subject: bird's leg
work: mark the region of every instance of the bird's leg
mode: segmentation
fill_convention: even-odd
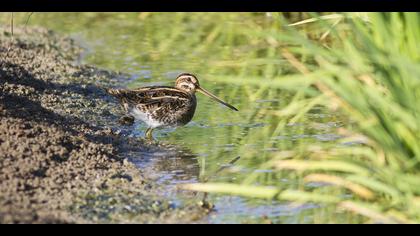
[[[152,136],[153,129],[151,128],[149,128],[147,129],[145,135],[147,140],[148,139],[149,141],[153,141],[153,134]]]

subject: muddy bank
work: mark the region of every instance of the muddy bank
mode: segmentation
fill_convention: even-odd
[[[193,222],[207,213],[192,203],[178,208],[157,194],[158,186],[130,162],[126,158],[127,150],[134,149],[146,150],[150,147],[140,141],[123,135],[124,129],[118,130],[107,128],[111,123],[116,126],[121,110],[112,98],[101,88],[114,85],[124,79],[124,75],[106,71],[85,65],[78,65],[74,62],[83,50],[71,39],[61,37],[47,30],[39,28],[15,29],[13,40],[7,28],[0,28],[0,223],[107,223],[111,222],[126,223],[152,223]]]

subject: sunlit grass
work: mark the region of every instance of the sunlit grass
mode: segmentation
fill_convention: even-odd
[[[323,147],[315,151],[302,145],[298,148],[306,151],[278,159],[275,155],[269,162],[274,169],[282,173],[298,172],[297,178],[309,183],[322,183],[340,190],[342,195],[351,194],[351,199],[344,199],[331,192],[320,198],[319,193],[325,186],[316,187],[298,186],[304,197],[288,193],[299,190],[288,187],[267,188],[254,186],[255,176],[241,185],[207,184],[190,185],[186,188],[202,191],[236,194],[251,197],[275,198],[285,200],[282,194],[286,194],[288,200],[334,203],[339,208],[363,215],[378,222],[420,222],[419,198],[420,190],[418,169],[420,157],[419,107],[417,103],[419,92],[419,48],[417,43],[420,39],[419,15],[415,13],[401,13],[375,14],[371,13],[367,22],[359,18],[347,18],[345,25],[352,33],[345,34],[346,29],[331,29],[332,45],[325,46],[321,40],[309,40],[306,36],[293,29],[282,32],[277,31],[267,32],[267,36],[284,43],[288,42],[301,44],[298,50],[289,49],[291,53],[276,53],[277,57],[285,57],[300,75],[287,78],[280,75],[273,83],[273,76],[259,79],[250,77],[246,79],[219,77],[223,80],[238,84],[252,83],[258,85],[265,86],[269,83],[274,87],[303,92],[308,98],[295,100],[277,114],[287,120],[299,120],[306,118],[302,115],[316,105],[328,108],[332,111],[342,112],[350,117],[354,125],[342,128],[342,132],[349,137],[363,137],[363,144],[328,148]],[[266,70],[273,70],[267,65]],[[271,71],[270,75],[277,74]]]
[[[126,69],[141,77],[138,67],[147,64],[153,78],[162,78],[162,71],[175,72],[181,69],[197,73],[211,89],[214,83],[228,85],[230,89],[221,89],[215,92],[225,100],[238,97],[234,104],[243,112],[242,116],[222,117],[197,114],[196,120],[214,124],[231,120],[241,124],[257,124],[264,121],[265,125],[256,131],[248,127],[233,126],[225,129],[223,134],[215,127],[206,128],[206,137],[219,137],[205,141],[208,146],[194,147],[196,152],[208,152],[214,147],[232,143],[237,146],[236,153],[241,155],[240,166],[273,171],[269,173],[254,172],[241,176],[233,183],[216,183],[189,185],[188,189],[256,198],[325,204],[327,206],[313,211],[314,222],[335,222],[331,215],[345,210],[350,223],[353,215],[356,221],[396,223],[401,222],[420,222],[420,177],[419,173],[420,149],[420,108],[417,103],[419,96],[420,18],[418,13],[365,13],[325,14],[321,17],[315,14],[245,13],[232,14],[210,13],[160,13],[100,14],[87,13],[62,19],[57,15],[34,14],[29,24],[49,21],[50,26],[65,25],[63,32],[94,25],[101,34],[114,34],[113,42],[97,42],[114,48],[88,55],[87,61],[115,70]],[[339,123],[337,127],[329,128],[329,132],[345,137],[336,142],[322,142],[292,137],[300,135],[316,135],[326,131],[315,127],[325,121],[316,114],[328,114],[326,121]],[[254,105],[261,98],[278,101],[268,108]],[[123,54],[140,65],[127,66],[126,61],[116,59],[115,53]],[[186,136],[181,129],[178,133],[186,143],[195,141],[198,136]],[[213,162],[224,162],[216,158],[226,155],[219,150],[212,153]],[[15,24],[23,24],[26,14],[16,14]],[[260,143],[262,147],[254,150],[246,145]],[[209,173],[218,166],[205,164],[201,158]],[[135,38],[125,39],[126,34],[136,34]],[[195,127],[186,127],[184,132],[199,129]],[[87,38],[99,33],[87,31]],[[117,31],[109,32],[109,23]],[[101,25],[101,20],[108,20],[108,25]],[[1,18],[8,22],[9,14]],[[281,179],[291,179],[286,185]],[[162,30],[162,25],[173,25]],[[179,139],[174,133],[170,138]]]

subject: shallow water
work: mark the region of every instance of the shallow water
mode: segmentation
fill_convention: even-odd
[[[130,158],[137,166],[154,178],[165,187],[161,192],[176,203],[183,204],[176,184],[199,182],[233,159],[239,156],[239,160],[219,174],[211,177],[210,181],[239,183],[253,179],[255,184],[274,185],[296,185],[285,175],[279,175],[261,166],[273,155],[281,151],[291,150],[303,143],[319,144],[339,142],[340,137],[335,133],[340,124],[340,119],[317,109],[307,118],[308,122],[288,124],[285,129],[276,130],[280,118],[274,114],[288,103],[291,95],[281,90],[267,88],[263,89],[245,85],[240,86],[213,80],[212,76],[221,76],[214,67],[214,51],[196,50],[186,43],[173,43],[177,36],[172,27],[191,29],[189,33],[195,40],[194,27],[205,27],[193,21],[185,22],[175,14],[169,13],[158,20],[147,21],[145,14],[103,14],[89,13],[80,15],[75,13],[59,14],[36,13],[31,19],[30,24],[43,26],[64,33],[70,34],[88,49],[81,59],[81,63],[89,63],[104,68],[130,74],[131,79],[120,85],[129,88],[151,85],[172,85],[177,74],[184,72],[197,73],[202,86],[238,108],[240,112],[234,112],[198,94],[198,106],[193,121],[182,128],[157,130],[154,137],[169,146],[166,151],[146,151]],[[332,221],[328,218],[338,217],[335,222],[349,222],[346,216],[335,215],[328,210],[313,204],[296,204],[217,195],[210,195],[208,199],[216,205],[216,211],[209,216],[207,221],[213,223],[247,223],[258,222],[291,223]],[[233,56],[229,54],[222,59],[226,61],[244,60],[245,51],[238,50]],[[230,27],[244,23],[237,16],[223,23]],[[141,137],[145,128],[142,123],[128,135]],[[249,66],[249,70],[257,70],[259,65]],[[219,50],[236,50],[236,48],[221,48]],[[190,35],[184,35],[185,40],[189,40]],[[251,15],[243,14],[245,19]],[[219,65],[220,69],[229,70]],[[323,220],[316,219],[322,216]]]

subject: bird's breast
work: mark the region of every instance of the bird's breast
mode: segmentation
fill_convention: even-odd
[[[191,121],[195,113],[197,103],[195,95],[191,95],[193,96],[192,98],[189,102],[188,106],[185,107],[181,113],[178,121],[179,125],[184,125]]]

